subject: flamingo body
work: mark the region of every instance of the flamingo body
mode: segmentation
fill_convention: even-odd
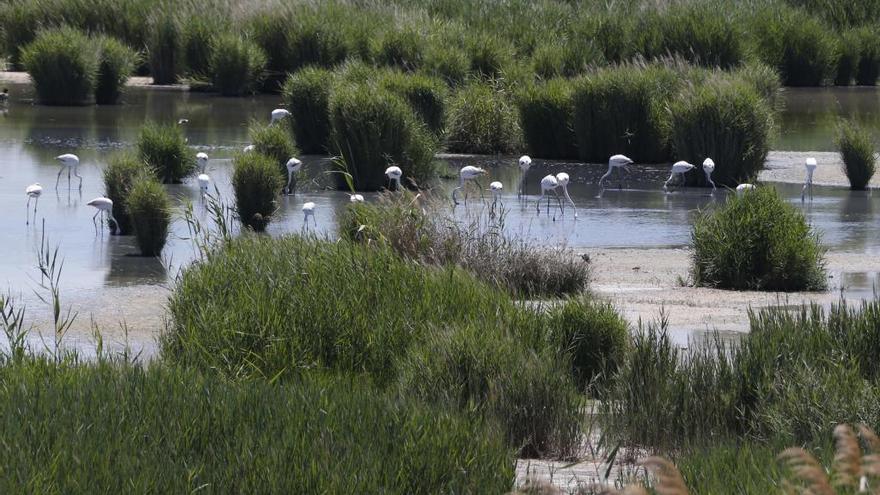
[[[58,173],[56,180],[56,190],[57,190],[61,175],[66,170],[68,173],[68,185],[70,189],[71,171],[75,177],[79,178],[79,189],[82,190],[82,177],[78,172],[80,161],[77,155],[67,153],[58,156],[54,158],[61,163],[61,168]]]
[[[716,186],[711,176],[715,169],[715,162],[710,158],[706,158],[703,163],[702,166],[708,182],[711,184],[713,193],[716,189]]]
[[[609,159],[607,172],[600,178],[599,183],[600,188],[604,189],[604,183],[614,170],[617,170],[620,175],[622,171],[628,169],[628,166],[634,163],[633,160],[626,156],[621,154],[617,154],[610,157]]]
[[[401,178],[403,173],[400,167],[396,166],[391,166],[386,169],[384,174],[388,180],[396,184],[396,190],[400,190],[402,186],[401,185]]]
[[[43,188],[40,183],[35,183],[28,186],[25,191],[28,198],[26,209],[26,224],[29,224],[30,214],[30,210],[29,206],[32,199],[34,200],[34,219],[36,219],[38,201],[43,191]]]
[[[302,205],[302,210],[304,214],[304,227],[308,227],[308,218],[311,217],[314,223],[315,227],[317,227],[317,225],[314,212],[316,205],[314,202],[307,202]]]
[[[556,173],[556,177],[558,185],[563,191],[566,198],[571,205],[575,212],[574,215],[576,219],[578,215],[575,204],[567,190],[567,186],[570,182],[570,178],[568,174],[564,172]]]
[[[203,173],[205,172],[208,162],[209,158],[207,154],[203,152],[198,152],[196,158],[200,172]]]
[[[486,170],[479,167],[471,166],[466,166],[461,168],[459,173],[460,179],[459,185],[452,190],[452,198],[455,205],[459,204],[456,195],[457,191],[464,189],[464,199],[466,203],[467,193],[465,187],[467,181],[474,181],[479,186],[478,178],[487,173]],[[480,186],[481,197],[482,195],[482,187]]]
[[[296,184],[296,180],[295,176],[302,168],[303,163],[298,159],[292,156],[286,163],[286,167],[288,175],[288,181],[285,187],[285,193],[292,194],[292,192],[295,188]],[[291,187],[292,182],[293,186]]]
[[[802,189],[802,203],[805,199],[805,196],[808,190],[811,202],[813,198],[813,176],[815,171],[817,167],[817,162],[814,157],[810,157],[805,160],[805,180],[804,185]]]
[[[103,218],[105,214],[113,221],[115,228],[118,228],[118,223],[112,213],[113,203],[111,199],[104,197],[98,197],[89,201],[87,205],[96,208],[97,211],[93,217],[93,224],[95,222],[96,234],[98,230],[98,226],[96,220],[100,214],[102,217],[102,231],[103,229]]]
[[[692,171],[695,167],[687,161],[679,161],[674,164],[673,165],[670,176],[664,184],[663,189],[667,190],[669,182],[671,182],[676,175],[683,177],[685,173]]]
[[[277,122],[290,116],[292,114],[288,110],[279,108],[272,110],[270,124],[273,124]]]

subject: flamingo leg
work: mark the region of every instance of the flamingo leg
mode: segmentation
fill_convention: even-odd
[[[482,185],[481,185],[479,181],[480,180],[474,179],[474,181],[477,186],[479,191],[480,191],[481,201],[485,202],[485,199]]]
[[[64,167],[62,166],[63,167],[59,169],[56,180],[56,188],[55,186],[56,191],[57,191],[59,183],[60,183],[60,178],[62,174],[64,171]]]
[[[460,185],[453,189],[452,193],[452,197],[454,205],[458,205],[459,203],[457,199],[457,192],[462,186]]]
[[[78,172],[78,166],[74,166],[73,169],[73,175],[79,179],[79,190],[83,189],[82,188],[83,178]]]
[[[563,186],[563,190],[564,194],[568,201],[571,205],[575,213],[574,214],[575,218],[577,218],[577,213],[576,206],[567,190],[567,186]]]
[[[293,175],[292,171],[288,170],[288,180],[284,190],[285,195],[290,193],[290,188],[292,180]]]
[[[36,219],[37,209],[38,203],[40,196],[36,196],[35,200],[34,213],[34,219]]]
[[[543,199],[545,194],[545,191],[542,187],[541,192],[541,194],[536,203],[536,210],[539,215],[540,212],[540,204]]]
[[[564,215],[564,211],[562,202],[561,197],[558,191],[558,189],[554,189],[554,192],[557,200],[561,215]]]
[[[113,228],[114,232],[120,230],[119,225],[117,219],[113,216],[112,212],[108,212],[109,218],[109,220],[113,222]]]
[[[70,191],[71,185],[71,168],[69,167],[67,168],[68,174],[67,173],[68,181],[68,188]]]
[[[100,210],[98,210],[93,217],[93,223],[95,227],[95,228],[96,236],[98,232],[98,228],[97,217],[103,212]],[[102,220],[103,222],[103,217]]]
[[[805,182],[802,188],[801,201],[803,202],[805,201],[805,197],[807,190],[808,186],[808,182],[805,181]]]
[[[525,181],[525,173],[524,171],[519,180],[519,184],[517,189],[518,191],[518,198],[520,198],[524,195]]]
[[[28,198],[26,208],[26,225],[29,225],[30,214],[30,210],[29,206],[30,206],[31,197],[29,195]]]
[[[669,189],[668,188],[668,184],[672,181],[674,176],[675,176],[675,172],[671,173],[669,177],[665,182],[663,188],[665,190]]]
[[[604,183],[607,177],[608,178],[611,174],[613,169],[614,168],[609,166],[609,168],[607,172],[601,177],[598,183],[599,187],[603,189],[604,189]]]

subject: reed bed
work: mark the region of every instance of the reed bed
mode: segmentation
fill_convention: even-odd
[[[869,131],[854,122],[842,121],[839,126],[836,144],[843,163],[843,170],[850,183],[850,188],[854,190],[865,190],[873,176],[876,168],[876,160],[875,143]]]

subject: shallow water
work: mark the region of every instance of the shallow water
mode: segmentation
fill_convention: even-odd
[[[187,117],[186,134],[190,145],[211,155],[208,172],[224,198],[231,198],[229,179],[232,153],[247,144],[247,125],[250,118],[265,119],[280,101],[276,95],[231,100],[207,95],[131,88],[122,106],[61,108],[29,105],[29,87],[12,85],[13,102],[0,118],[0,205],[5,213],[0,219],[0,283],[19,290],[33,286],[35,252],[40,242],[40,224],[25,226],[25,186],[40,181],[46,189],[37,209],[51,245],[58,246],[64,259],[64,288],[79,289],[164,283],[194,256],[185,223],[178,218],[162,260],[138,258],[133,238],[96,234],[92,221],[93,210],[84,203],[103,192],[101,170],[109,154],[132,145],[145,118],[169,121]],[[525,178],[526,200],[517,199],[516,188],[521,176],[514,157],[449,158],[442,160],[451,173],[464,164],[476,164],[490,169],[491,180],[500,180],[506,185],[497,208],[505,210],[505,230],[539,244],[565,244],[573,248],[608,247],[663,247],[688,245],[691,222],[696,211],[724,199],[725,191],[709,196],[705,190],[685,190],[664,194],[660,187],[667,174],[666,167],[641,167],[628,176],[618,191],[615,177],[601,198],[596,184],[606,166],[536,160]],[[815,201],[802,206],[811,222],[817,226],[832,249],[874,253],[878,245],[873,213],[880,210],[880,198],[840,189],[816,188]],[[295,196],[282,197],[279,214],[268,230],[274,234],[303,230],[302,204],[307,200],[316,202],[317,232],[333,234],[335,216],[348,202],[347,194],[330,189],[324,158],[306,157],[310,177]],[[820,98],[807,94],[817,90],[790,90],[785,94],[789,102],[781,139],[803,149],[823,148],[822,138],[809,138],[815,116],[829,109],[827,90],[819,90]],[[569,190],[577,206],[577,220],[568,205],[562,215],[553,201],[548,215],[546,201],[536,212],[534,199],[541,176],[561,171],[570,173],[572,181]],[[64,152],[76,152],[82,160],[83,189],[79,193],[75,177],[69,190],[65,173],[56,192],[55,185],[59,168],[53,157]],[[877,91],[835,90],[834,96],[847,102],[852,95],[862,103],[846,103],[843,108],[858,107],[871,99],[876,117]],[[168,188],[178,202],[194,201],[199,215],[206,215],[198,205],[198,191],[194,181]],[[468,204],[453,209],[455,216],[466,221],[488,213],[473,191]],[[791,201],[800,206],[799,186],[776,186]],[[456,182],[444,180],[439,194],[447,195]],[[822,112],[810,112],[802,109],[814,103]]]

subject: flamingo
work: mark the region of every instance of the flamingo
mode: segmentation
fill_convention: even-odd
[[[63,154],[54,158],[61,162],[61,168],[58,173],[56,180],[56,192],[57,190],[61,175],[66,170],[68,174],[68,185],[70,190],[71,170],[73,175],[79,178],[79,190],[82,190],[82,177],[78,172],[78,168],[80,161],[77,155],[71,154]]]
[[[93,223],[95,224],[96,234],[98,233],[97,217],[101,214],[102,230],[103,232],[103,224],[104,214],[108,215],[110,220],[114,222],[114,230],[118,227],[118,223],[112,213],[113,203],[111,199],[104,197],[98,197],[89,201],[87,205],[96,208],[97,211],[93,217]]]
[[[521,197],[524,192],[525,183],[526,175],[532,164],[532,159],[528,155],[524,155],[519,158],[519,166],[521,170],[520,185],[518,189],[518,197]]]
[[[806,172],[804,185],[802,191],[802,203],[805,199],[805,195],[808,189],[811,202],[813,199],[813,176],[815,171],[817,167],[817,163],[816,158],[810,157],[805,160],[805,166]]]
[[[682,184],[684,184],[684,174],[691,171],[695,168],[693,165],[686,161],[677,161],[673,166],[669,177],[663,186],[664,191],[668,191],[668,185],[673,179],[677,175],[681,176],[682,180]]]
[[[204,174],[208,163],[209,158],[207,154],[203,152],[199,152],[196,156],[197,162],[199,167],[200,173]]]
[[[575,204],[569,194],[567,190],[567,186],[570,181],[569,175],[565,172],[561,172],[556,175],[556,179],[559,185],[562,189],[565,196],[575,211],[574,216],[576,218],[578,217]]]
[[[536,203],[537,212],[540,213],[540,203],[548,191],[552,191],[554,192],[559,203],[560,212],[562,212],[562,204],[557,189],[559,185],[557,178],[552,174],[544,177],[540,182],[541,194]],[[548,203],[547,210],[548,216],[550,209],[550,199],[548,195],[547,199]]]
[[[287,184],[284,189],[285,194],[292,194],[293,189],[295,189],[296,185],[295,175],[301,170],[302,166],[302,161],[292,156],[286,163],[286,167],[288,175],[288,180]],[[291,188],[291,183],[293,183],[293,188]]]
[[[288,110],[279,108],[280,109],[275,109],[271,111],[271,116],[270,125],[275,123],[290,116],[292,114]]]
[[[400,190],[402,186],[401,185],[401,178],[403,174],[401,168],[396,166],[390,166],[385,171],[385,175],[388,180],[396,184],[396,190]]]
[[[302,210],[304,214],[304,227],[308,227],[308,218],[311,216],[313,220],[315,227],[317,227],[314,211],[315,207],[316,206],[314,202],[307,202],[302,206]]]
[[[452,198],[455,205],[459,205],[456,194],[459,189],[464,190],[464,199],[466,204],[467,192],[465,188],[467,181],[472,180],[476,183],[480,190],[481,196],[482,198],[482,188],[479,183],[478,178],[487,173],[485,169],[473,166],[465,166],[460,171],[460,183],[452,192]]]
[[[712,187],[712,193],[714,193],[716,189],[716,186],[711,176],[715,169],[715,165],[714,161],[710,158],[706,158],[702,164],[703,170],[706,176],[707,180]]]
[[[736,192],[738,196],[743,196],[746,192],[755,190],[756,186],[754,184],[746,183],[742,183],[744,184],[739,184],[736,188]]]
[[[362,194],[350,194],[350,203],[363,203],[365,200]]]
[[[43,189],[40,183],[35,183],[30,185],[26,189],[26,194],[28,198],[26,209],[26,225],[29,225],[29,207],[31,199],[35,199],[34,214],[34,218],[36,219],[38,201],[43,191]]]
[[[206,174],[202,173],[202,174],[198,175],[197,179],[200,191],[201,198],[203,201],[207,198],[209,185],[210,185],[210,176]]]
[[[186,118],[182,118],[178,120],[177,124],[181,126],[189,124],[189,120]]]
[[[606,178],[610,176],[613,170],[617,170],[621,176],[624,170],[628,170],[628,165],[633,164],[633,160],[621,154],[617,154],[610,157],[608,165],[608,171],[599,179],[599,185],[604,191],[604,182]],[[619,188],[623,188],[620,185],[619,183]]]
[[[251,152],[255,150],[255,145],[251,144],[252,145],[247,145],[243,150],[243,152],[247,153]]]
[[[494,181],[490,183],[489,188],[492,193],[493,197],[493,201],[492,208],[494,209],[499,200],[499,196],[502,190],[503,190],[503,186],[502,182],[498,181]]]

